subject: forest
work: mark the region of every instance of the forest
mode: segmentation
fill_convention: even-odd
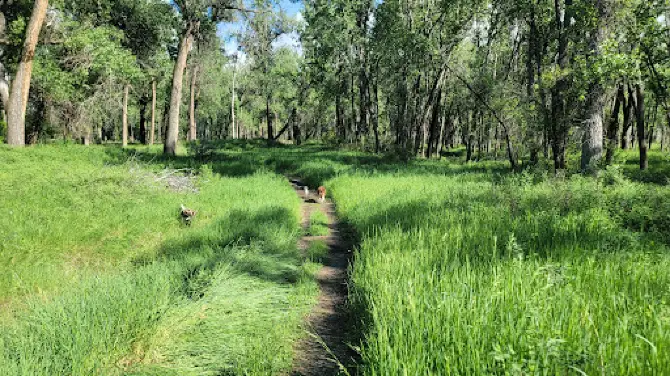
[[[312,139],[377,152],[394,152],[409,157],[433,158],[454,147],[465,146],[467,161],[504,155],[514,170],[543,163],[555,170],[567,169],[569,156],[580,154],[577,170],[595,170],[612,163],[616,150],[637,147],[640,152],[640,169],[647,169],[649,146],[665,148],[670,116],[669,95],[670,37],[667,1],[526,1],[522,2],[446,1],[303,1],[299,17],[292,17],[271,1],[237,3],[228,1],[63,1],[54,3],[4,0],[1,6],[3,131],[7,144],[18,145],[63,140],[87,143],[119,142],[164,143],[165,153],[174,155],[177,140],[257,138],[295,140],[296,144]],[[274,43],[286,35],[299,35],[300,48]],[[229,32],[217,32],[217,25],[228,22],[243,26]],[[222,39],[235,37],[237,51],[222,49]]]
[[[0,373],[8,375],[593,375],[670,374],[670,0],[0,0]]]

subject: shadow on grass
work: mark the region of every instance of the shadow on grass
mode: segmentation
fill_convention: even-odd
[[[108,147],[109,163],[122,163],[134,159],[178,169],[185,168],[196,169],[203,165],[209,165],[214,173],[229,177],[242,177],[252,175],[261,171],[271,171],[279,174],[300,176],[309,187],[316,187],[337,176],[344,173],[372,174],[377,173],[390,173],[406,175],[467,175],[473,178],[486,180],[490,174],[504,174],[510,171],[505,162],[494,162],[465,165],[433,160],[412,160],[404,162],[392,155],[378,155],[356,152],[347,152],[320,145],[291,146],[278,144],[269,146],[264,140],[247,141],[243,140],[225,141],[187,144],[188,156],[164,156],[159,149],[137,148],[123,149]]]
[[[576,215],[566,221],[567,213],[562,213],[557,209],[553,211],[543,211],[529,216],[527,208],[515,212],[509,209],[510,204],[498,199],[486,198],[484,194],[476,194],[469,201],[487,204],[474,210],[465,202],[434,202],[423,200],[402,203],[377,212],[358,221],[356,226],[361,232],[371,234],[386,234],[401,230],[404,238],[411,239],[427,235],[425,229],[440,227],[445,231],[442,243],[446,249],[456,250],[453,254],[444,253],[445,261],[456,259],[482,263],[518,257],[517,252],[527,257],[545,260],[549,259],[558,260],[577,257],[586,257],[595,254],[609,254],[621,252],[644,251],[645,245],[660,239],[657,235],[637,233],[628,229],[622,224],[615,226],[592,226],[602,220],[596,214],[588,212],[588,208],[577,208],[569,212]],[[452,229],[463,234],[450,236]],[[588,251],[584,249],[584,245],[592,245]],[[546,202],[545,207],[551,207],[552,202]],[[456,239],[450,246],[450,239]],[[408,247],[407,252],[415,251]],[[377,207],[384,207],[381,202]],[[461,252],[469,249],[467,254]],[[494,246],[497,251],[492,253]]]
[[[157,259],[162,262],[173,262],[177,265],[183,277],[183,294],[192,299],[200,299],[213,279],[212,276],[222,265],[235,271],[278,284],[292,284],[307,276],[301,267],[303,261],[295,246],[298,232],[293,221],[292,214],[284,208],[267,208],[256,212],[235,209],[217,222],[182,239],[166,243],[161,246],[157,257],[151,260],[139,259],[133,261],[137,265],[150,263]]]

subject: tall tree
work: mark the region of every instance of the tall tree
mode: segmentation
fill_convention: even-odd
[[[35,52],[39,37],[46,15],[48,7],[48,0],[35,0],[33,9],[29,24],[26,29],[21,57],[16,73],[12,81],[7,104],[7,115],[8,127],[7,140],[8,144],[16,146],[21,146],[25,145],[25,119]]]
[[[217,22],[231,16],[228,11],[242,9],[232,0],[175,0],[174,2],[178,9],[182,21],[179,46],[172,76],[172,86],[168,119],[168,123],[164,145],[164,153],[168,155],[175,155],[177,150],[177,144],[179,133],[179,126],[183,79],[189,53],[192,47],[195,37],[200,33],[202,28],[213,28]]]

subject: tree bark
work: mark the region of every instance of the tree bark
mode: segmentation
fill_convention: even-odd
[[[235,139],[239,137],[239,133],[236,128],[235,111],[235,101],[236,93],[235,95],[236,71],[236,66],[237,62],[235,60],[235,65],[233,71],[233,77],[231,95],[231,122],[232,134],[232,138]]]
[[[587,103],[584,139],[582,143],[581,170],[588,173],[594,172],[598,169],[602,158],[603,146],[603,110],[605,105],[606,95],[605,89],[598,77],[590,85]],[[601,49],[602,42],[605,40],[605,36],[609,19],[610,5],[608,0],[592,0],[596,11],[596,22],[595,29],[590,31],[590,35],[589,46],[591,58],[596,59],[602,54]]]
[[[144,93],[140,99],[139,108],[139,127],[140,129],[139,140],[143,145],[147,145],[147,137],[146,120],[147,108],[149,101],[149,99]]]
[[[189,25],[182,36],[180,41],[177,60],[174,69],[168,121],[168,126],[166,132],[164,146],[164,154],[169,155],[176,155],[179,132],[180,109],[182,94],[183,77],[186,66],[188,56],[193,40],[193,34],[199,25],[196,23]]]
[[[129,88],[129,84],[126,84],[124,88],[123,106],[122,113],[122,147],[127,147],[128,143],[128,106]]]
[[[198,65],[194,65],[191,75],[190,92],[189,118],[189,141],[196,141],[197,139],[196,111],[196,89],[198,70]]]
[[[156,81],[152,79],[152,104],[151,125],[150,132],[149,145],[153,145],[155,140],[155,135],[156,101]]]
[[[640,170],[646,170],[648,166],[647,145],[645,135],[645,100],[644,91],[640,83],[635,84],[636,102],[636,107],[635,111],[636,119],[637,136],[639,147],[639,162]]]
[[[437,97],[433,106],[432,116],[430,124],[428,141],[426,150],[425,157],[429,159],[433,156],[435,149],[434,150],[435,142],[439,130],[440,120],[442,90],[440,89],[437,94]]]
[[[632,124],[634,112],[635,104],[635,97],[632,86],[628,85],[628,98],[627,102],[624,97],[624,103],[623,122],[621,140],[621,149],[628,150],[630,146],[629,132]]]
[[[376,78],[373,82],[373,86],[372,91],[373,91],[372,112],[372,126],[374,135],[375,149],[375,154],[380,152],[379,126],[379,101],[378,84]]]
[[[31,17],[27,28],[21,57],[15,77],[12,82],[7,109],[7,118],[8,124],[7,143],[16,146],[21,146],[25,145],[25,118],[35,51],[38,42],[39,36],[46,14],[48,6],[48,0],[35,0]]]
[[[6,121],[7,117],[7,113],[6,113],[9,101],[10,85],[9,77],[3,64],[0,61],[0,103],[2,106],[2,111],[0,114],[0,121]],[[2,32],[0,29],[0,35]]]
[[[272,118],[270,108],[270,102],[271,98],[269,96],[267,97],[266,98],[266,110],[267,132],[267,139],[271,141],[271,140],[275,139],[274,138],[273,119]]]
[[[607,139],[608,141],[606,146],[607,148],[605,162],[608,165],[612,163],[613,158],[618,142],[619,120],[621,105],[625,100],[625,96],[623,84],[619,84],[618,87],[613,109],[607,133]]]
[[[605,102],[605,91],[601,83],[591,84],[587,108],[587,116],[584,125],[584,135],[582,145],[581,166],[581,170],[587,173],[591,173],[596,171],[602,158],[603,144],[603,110]]]
[[[564,96],[569,86],[569,82],[566,71],[569,63],[568,56],[568,47],[569,43],[568,32],[568,26],[572,17],[572,0],[565,0],[565,4],[562,8],[559,0],[554,0],[555,21],[557,30],[558,57],[557,62],[561,75],[552,89],[552,108],[550,134],[551,138],[551,143],[555,169],[560,170],[565,169],[565,155],[567,131],[567,117],[565,100]]]
[[[340,142],[346,142],[346,127],[344,117],[344,112],[343,108],[340,94],[338,93],[335,98],[336,110],[335,108],[336,114],[336,124],[338,136]]]

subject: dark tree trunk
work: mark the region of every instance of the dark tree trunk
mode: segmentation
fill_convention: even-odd
[[[270,109],[270,97],[266,97],[266,110],[267,132],[267,139],[269,140],[273,140],[274,136],[273,121]]]
[[[618,87],[613,109],[607,133],[607,148],[605,162],[609,166],[612,162],[613,158],[618,142],[619,117],[621,106],[625,101],[625,94],[623,84],[619,84]]]
[[[293,127],[293,135],[294,141],[296,145],[301,145],[302,141],[301,133],[298,120],[297,109],[293,107],[291,118],[292,123]]]
[[[196,141],[197,139],[196,109],[197,104],[196,101],[197,94],[196,93],[197,77],[199,68],[197,64],[193,67],[191,74],[190,91],[189,116],[189,141]]]
[[[379,126],[379,101],[378,84],[376,78],[373,82],[373,86],[372,90],[373,94],[372,107],[371,105],[372,111],[372,119],[371,117],[373,131],[374,135],[375,149],[375,154],[380,152]]]
[[[633,89],[631,85],[627,85],[628,87],[628,101],[624,100],[625,104],[623,114],[623,123],[621,139],[621,148],[624,150],[628,150],[630,147],[630,140],[629,135],[632,123],[634,117],[635,101],[635,97]]]
[[[436,138],[438,137],[437,134],[440,128],[440,119],[441,107],[442,90],[440,89],[437,94],[437,97],[434,102],[431,121],[429,131],[429,135],[425,157],[430,159],[434,153],[434,147]]]
[[[139,141],[146,146],[147,142],[146,119],[146,115],[148,103],[148,98],[143,96],[140,101],[139,112],[140,110],[139,119],[139,128],[140,126],[139,135]]]
[[[639,146],[639,160],[640,170],[646,170],[648,167],[648,163],[647,148],[645,134],[645,97],[643,89],[640,83],[635,85],[636,101],[636,110],[635,108],[637,137]]]
[[[470,162],[472,159],[472,146],[474,140],[474,136],[471,132],[472,127],[472,123],[474,122],[476,117],[476,113],[467,115],[466,123],[464,124],[463,133],[463,140],[465,144],[466,148],[466,162]]]
[[[551,136],[552,151],[555,169],[560,170],[565,169],[565,149],[567,134],[568,123],[565,100],[565,94],[569,86],[569,81],[567,76],[561,75],[552,89],[552,110],[550,136]],[[555,21],[558,32],[558,57],[557,61],[560,71],[565,72],[569,64],[568,55],[569,36],[568,35],[568,26],[572,17],[572,0],[565,0],[565,6],[561,7],[560,0],[554,0]]]
[[[347,135],[345,122],[344,115],[344,110],[343,108],[340,94],[338,93],[335,98],[336,106],[336,125],[338,136],[340,142],[346,142],[346,135]]]

